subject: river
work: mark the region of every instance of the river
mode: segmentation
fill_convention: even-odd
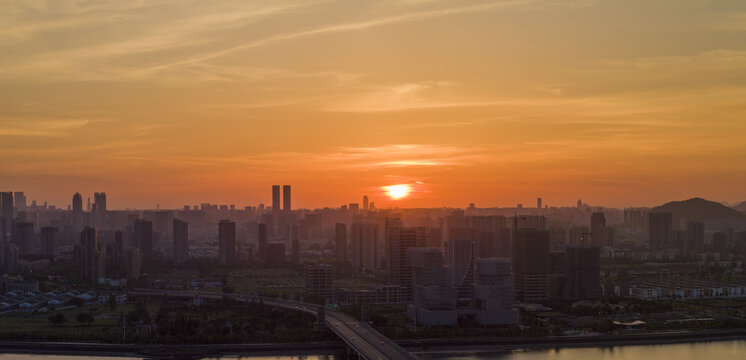
[[[498,353],[463,353],[419,354],[420,359],[455,360],[481,360],[488,359],[511,360],[634,360],[642,359],[647,360],[699,360],[710,359],[715,360],[746,359],[746,340],[733,340],[731,341],[720,341],[656,345],[636,345],[607,347],[565,348],[546,350],[536,350],[514,351]],[[93,359],[114,360],[131,360],[137,358],[86,356],[49,355],[7,354],[0,354],[0,360],[89,360]],[[311,356],[234,357],[210,358],[203,360],[339,360],[339,357],[323,355]]]

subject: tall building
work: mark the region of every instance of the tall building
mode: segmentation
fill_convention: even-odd
[[[268,234],[268,228],[266,224],[260,223],[258,226],[258,258],[263,259],[267,252]]]
[[[83,207],[82,202],[83,202],[81,194],[76,192],[73,196],[72,203],[72,209],[73,213],[82,213],[83,211]]]
[[[606,220],[604,212],[594,212],[591,216],[591,245],[602,247],[601,246],[607,245],[605,242],[606,224]]]
[[[412,278],[411,269],[408,252],[410,248],[424,247],[427,243],[427,231],[425,227],[407,228],[401,227],[401,222],[396,219],[386,219],[386,233],[388,264],[388,279],[391,284],[398,285],[401,289],[402,296],[406,299],[411,299],[413,294],[412,289]]]
[[[291,186],[289,185],[283,185],[283,211],[286,212],[290,212],[291,210]]]
[[[33,249],[34,233],[34,224],[29,222],[17,222],[15,228],[14,244],[18,247],[19,255],[25,255],[32,254]]]
[[[152,260],[153,252],[153,225],[152,221],[141,219],[137,219],[134,223],[133,244],[139,251],[142,262],[146,264]]]
[[[46,226],[41,228],[41,238],[40,236],[41,244],[41,254],[54,258],[56,255],[57,238],[59,233],[58,228],[54,227]]]
[[[271,228],[273,234],[277,234],[278,229],[280,220],[281,204],[280,185],[273,185],[272,188],[272,230]]]
[[[142,259],[141,254],[139,249],[135,248],[127,248],[125,251],[125,272],[128,279],[136,279],[140,277],[142,264]]]
[[[17,211],[26,211],[27,201],[26,197],[24,193],[25,192],[15,192],[14,195],[15,203],[15,207]]]
[[[332,298],[334,294],[334,266],[329,264],[309,263],[304,266],[305,292],[308,295],[318,296],[327,299]]]
[[[4,217],[8,224],[14,218],[14,214],[13,193],[11,192],[0,192],[0,217]]]
[[[447,275],[449,281],[449,285],[457,290],[459,299],[469,299],[473,296],[473,292],[475,264],[474,241],[471,239],[456,239],[446,242],[445,251],[445,264],[449,266],[449,271]]]
[[[107,210],[107,201],[106,194],[103,192],[97,192],[95,193],[94,194],[94,204],[93,204],[95,211],[101,213],[105,213]]]
[[[300,264],[301,260],[300,253],[300,244],[298,234],[298,225],[291,225],[290,229],[291,251],[291,256],[293,264]]]
[[[354,269],[358,272],[371,272],[375,270],[379,261],[378,256],[378,248],[379,228],[377,224],[359,223],[353,223],[350,228],[350,237],[351,262]]]
[[[417,311],[417,318],[422,322],[432,325],[440,323],[455,323],[456,312],[448,311],[455,309],[458,297],[456,288],[451,285],[447,275],[449,268],[445,266],[443,251],[437,248],[426,247],[408,249],[409,261],[411,266],[414,308],[408,311]]]
[[[542,208],[542,199],[543,198],[539,197],[537,199],[537,208],[540,209]]]
[[[531,303],[540,301],[546,298],[547,294],[547,279],[549,260],[549,231],[524,229],[514,232],[513,249],[513,260],[515,279],[515,289],[517,298],[522,301]]]
[[[219,245],[218,254],[219,262],[223,264],[231,264],[235,261],[236,245],[236,235],[235,222],[227,220],[221,220],[219,223]]]
[[[335,223],[335,259],[337,263],[343,263],[347,261],[347,229],[345,224],[341,223]]]
[[[519,316],[518,310],[514,308],[514,279],[511,268],[512,266],[510,259],[504,258],[485,258],[477,260],[476,271],[476,278],[474,304],[476,308],[475,318],[480,324],[487,325],[503,325],[518,324]]]
[[[566,249],[566,257],[565,266],[566,272],[564,298],[576,300],[578,299],[595,300],[600,298],[600,248],[596,246],[568,246]]]
[[[704,223],[698,222],[688,222],[687,227],[687,231],[686,240],[683,247],[682,251],[686,256],[691,256],[704,251]]]
[[[173,219],[173,226],[172,235],[173,241],[174,263],[179,264],[186,262],[189,257],[188,230],[188,222],[177,219]]]
[[[363,209],[366,211],[370,210],[369,209],[369,199],[367,195],[363,196]]]
[[[671,240],[673,228],[672,219],[672,213],[649,213],[649,246],[651,250],[661,250],[665,249],[671,245]]]
[[[96,282],[105,276],[105,253],[98,248],[98,233],[96,228],[88,227],[81,232],[80,246],[79,244],[80,249],[77,253],[78,257],[77,262],[83,278],[89,281]]]

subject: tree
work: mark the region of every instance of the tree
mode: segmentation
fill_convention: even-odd
[[[76,321],[81,324],[88,326],[90,326],[95,320],[91,314],[80,312],[76,317]]]
[[[52,326],[58,326],[66,322],[67,320],[65,316],[61,313],[57,313],[57,314],[50,315],[48,319]]]

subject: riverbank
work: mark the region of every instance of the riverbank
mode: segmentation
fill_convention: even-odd
[[[415,354],[455,354],[489,352],[506,352],[516,350],[534,350],[579,347],[608,347],[634,345],[647,345],[742,340],[746,340],[746,329],[735,329],[724,331],[683,331],[659,333],[644,333],[604,336],[559,336],[530,338],[520,337],[450,339],[437,339],[405,340],[397,341],[402,347]],[[230,355],[270,356],[337,355],[345,355],[345,345],[341,342],[328,342],[277,344],[226,344],[204,345],[166,345],[120,344],[49,342],[0,342],[0,353],[100,356],[107,356],[192,359]]]

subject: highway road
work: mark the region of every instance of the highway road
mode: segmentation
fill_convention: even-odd
[[[331,310],[325,310],[325,322],[330,329],[363,359],[372,360],[395,360],[416,359],[416,357],[365,323],[343,313]],[[265,305],[272,305],[287,309],[301,311],[316,315],[321,305],[319,305],[290,300],[267,298],[251,295],[224,294],[182,291],[161,291],[145,289],[139,289],[135,291],[129,291],[128,294],[137,295],[163,295],[175,297],[192,297],[197,296],[210,299],[219,299],[226,295],[239,301],[262,300]]]

